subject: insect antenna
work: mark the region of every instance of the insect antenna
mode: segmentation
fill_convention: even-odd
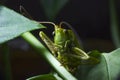
[[[31,18],[29,19],[33,20],[33,18],[21,4],[20,6],[20,13],[26,17]],[[54,26],[55,27],[56,26],[53,22],[45,21],[40,22],[41,21],[36,21],[38,22],[41,24],[50,24]]]
[[[21,4],[20,6],[20,13],[25,16],[33,20],[33,18]],[[41,21],[36,21],[42,24],[50,24],[54,26],[56,26],[53,22],[45,21],[39,22]]]
[[[68,23],[64,21],[63,21],[61,22],[60,22],[59,26],[62,26],[63,24],[67,25],[68,28],[72,30],[75,34],[77,34],[75,29]]]
[[[41,23],[41,21],[38,23],[43,24],[50,24],[54,26],[55,27],[56,26],[55,23],[47,21],[42,21]]]
[[[21,4],[20,6],[20,12],[23,16],[27,17],[32,20],[33,20],[33,18]]]

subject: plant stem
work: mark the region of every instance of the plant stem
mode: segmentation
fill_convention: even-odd
[[[110,0],[109,2],[110,12],[110,16],[111,22],[110,20],[111,26],[111,30],[112,38],[114,43],[117,48],[120,47],[120,39],[119,26],[117,13],[115,5],[115,0]]]
[[[64,80],[78,80],[70,74],[62,65],[63,64],[60,64],[52,54],[43,46],[37,38],[34,37],[36,36],[33,36],[30,32],[26,32],[21,35],[23,39],[25,39],[35,50],[39,52],[39,54],[41,54],[49,63],[56,71]]]
[[[2,52],[4,65],[5,76],[5,80],[12,80],[11,68],[10,59],[9,48],[5,42],[3,45],[2,43]]]

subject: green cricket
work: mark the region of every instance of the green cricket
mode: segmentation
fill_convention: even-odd
[[[89,61],[87,60],[92,59],[92,63],[96,61],[98,62],[95,58],[91,58],[88,54],[81,49],[79,40],[77,38],[73,31],[70,29],[65,29],[61,27],[63,26],[59,25],[55,25],[54,23],[54,41],[53,41],[42,31],[41,30],[39,34],[44,43],[46,44],[48,48],[51,52],[62,65],[61,66],[63,65],[67,70],[73,74],[74,74],[77,68],[80,64],[88,64],[86,63],[82,63],[82,61],[87,61],[85,60]]]
[[[51,24],[53,25],[55,30],[54,31],[54,41],[50,40],[49,36],[48,38],[47,36],[42,30],[39,35],[40,35],[41,38],[47,46],[51,52],[56,58],[58,60],[59,60],[62,65],[60,66],[64,66],[67,70],[73,74],[74,74],[77,68],[80,64],[95,64],[99,62],[99,60],[91,56],[90,56],[81,49],[81,46],[79,40],[76,35],[75,32],[74,32],[69,24],[65,22],[62,22],[58,25],[53,24],[55,23],[49,22],[40,22],[38,23],[45,24]],[[25,16],[30,17],[28,18],[33,19],[26,10],[25,10],[23,6],[20,6],[20,12]],[[70,28],[72,29],[64,29],[62,26],[62,24],[65,24],[69,26],[69,28]]]

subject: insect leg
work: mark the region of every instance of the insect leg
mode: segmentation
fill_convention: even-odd
[[[57,48],[54,44],[50,39],[51,38],[47,37],[47,36],[42,30],[39,34],[41,38],[45,43],[50,50],[53,54],[54,55],[56,56]]]
[[[74,53],[81,57],[81,59],[85,59],[83,60],[89,59],[89,55],[82,50],[76,47],[73,47],[72,50]]]

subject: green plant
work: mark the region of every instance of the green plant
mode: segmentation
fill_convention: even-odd
[[[120,36],[119,29],[120,31],[119,26],[119,21],[118,23],[119,20],[117,12],[116,4],[115,6],[116,1],[112,0],[109,1],[110,13],[110,20],[111,26],[110,24],[111,28],[111,33],[113,41],[116,47],[119,48],[120,46]]]

